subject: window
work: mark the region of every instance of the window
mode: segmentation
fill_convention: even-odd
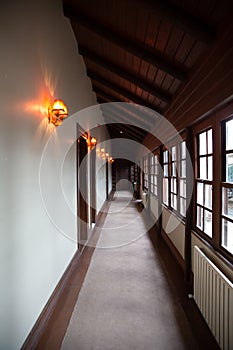
[[[164,150],[166,151],[163,151],[163,202],[167,205],[169,205],[169,157],[168,150]]]
[[[177,170],[177,148],[178,147],[175,146],[171,147],[171,177],[170,181],[171,181],[170,195],[170,199],[171,207],[176,210],[177,210],[177,204],[178,190],[178,186],[177,175],[178,177]]]
[[[155,195],[156,196],[158,196],[158,156],[156,155],[152,155],[151,158],[151,193]]]
[[[213,169],[213,148],[212,129],[210,129],[205,131],[198,134],[197,139],[197,168],[196,191],[196,227],[210,237],[212,237],[212,191]]]
[[[180,144],[175,145],[170,148],[170,152],[167,150],[163,151],[163,169],[164,173],[163,182],[163,202],[173,210],[179,215],[185,218],[186,212],[186,144],[183,140]]]
[[[233,117],[229,120],[222,123],[222,154],[223,152],[222,161],[222,198],[221,221],[221,245],[227,250],[231,253],[233,253],[233,136]]]
[[[145,157],[143,160],[143,164],[144,180],[144,189],[148,189],[148,157]]]
[[[180,165],[179,169],[180,173],[179,180],[179,191],[180,199],[179,197],[180,203],[180,213],[182,216],[186,216],[186,142],[184,141],[180,143]]]

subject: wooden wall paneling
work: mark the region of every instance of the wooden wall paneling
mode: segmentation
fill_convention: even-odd
[[[222,60],[232,46],[232,38],[233,30],[232,26],[226,31],[225,35],[221,36],[215,46],[210,50],[208,52],[205,58],[203,61],[190,78],[189,82],[181,89],[183,90],[178,92],[176,97],[166,112],[166,115],[169,115],[170,110],[172,114],[177,111],[182,102],[189,100],[190,95],[194,89],[200,91],[200,85],[203,80],[207,79],[207,76],[212,74],[213,70]],[[226,65],[230,68],[232,61]],[[218,79],[218,75],[214,78]]]

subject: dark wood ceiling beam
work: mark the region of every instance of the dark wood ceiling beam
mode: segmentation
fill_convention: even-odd
[[[149,114],[143,113],[143,117],[141,112],[140,114],[136,109],[131,108],[131,105],[128,103],[125,107],[120,104],[115,103],[114,106],[108,107],[110,106],[103,106],[103,110],[110,108],[112,112],[113,111],[119,111],[119,113],[123,116],[127,117],[128,123],[133,125],[134,124],[134,120],[137,121],[137,125],[138,125],[144,130],[145,127],[150,127],[150,128],[154,125],[154,121]],[[117,100],[112,96],[98,88],[94,87],[94,91],[96,92],[98,98],[105,101],[106,102],[119,102],[119,100]]]
[[[149,13],[153,13],[160,18],[169,20],[172,24],[178,27],[182,30],[187,33],[191,36],[206,44],[212,44],[216,37],[216,32],[214,28],[206,23],[202,21],[193,15],[171,3],[169,0],[129,0],[133,6],[146,9]]]
[[[148,102],[134,94],[129,91],[110,81],[104,78],[100,75],[91,70],[87,69],[87,74],[92,80],[93,85],[95,85],[95,83],[93,83],[93,80],[102,85],[112,90],[130,100],[130,101],[135,103],[141,105],[145,106],[160,113],[162,113],[161,109],[160,109],[156,106]]]
[[[117,132],[115,136],[118,138],[129,138],[139,142],[142,143],[144,139],[144,137],[139,136],[134,132],[133,132],[128,129],[123,127],[116,124],[111,124],[108,129],[109,129],[111,133],[111,130],[116,130]],[[120,131],[123,131],[123,134],[120,133]]]
[[[78,23],[102,37],[113,43],[135,56],[162,70],[167,73],[182,81],[187,80],[187,75],[184,69],[181,65],[175,64],[169,59],[165,56],[151,48],[142,44],[141,45],[126,38],[118,33],[114,32],[111,28],[104,26],[102,22],[97,22],[82,13],[75,10],[65,5],[64,9],[64,13],[67,17],[73,21]]]
[[[167,103],[171,103],[172,96],[164,90],[151,84],[150,84],[141,78],[137,76],[130,73],[122,67],[119,66],[107,60],[86,48],[86,47],[80,45],[79,48],[79,53],[89,60],[93,62],[103,68],[111,72],[132,83],[139,87],[143,90],[146,91],[155,97],[157,97],[163,101]]]
[[[106,119],[106,121],[110,121],[109,122],[121,124],[123,121],[123,123],[124,127],[130,130],[142,138],[146,138],[145,137],[147,134],[148,133],[144,130],[138,128],[134,126],[131,126],[130,124],[130,120],[129,122],[128,120],[129,124],[126,125],[124,122],[126,122],[126,120],[122,118],[122,115],[117,113],[106,110],[104,112],[104,116]]]

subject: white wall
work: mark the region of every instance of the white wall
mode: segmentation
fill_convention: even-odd
[[[163,208],[162,215],[162,227],[164,231],[172,242],[184,260],[185,237],[185,227],[184,223],[182,223],[180,219],[176,217],[177,216],[170,211],[165,208]]]
[[[56,153],[48,152],[45,164],[47,175],[42,178],[43,193],[48,205],[54,207],[55,218],[48,212],[43,204],[40,190],[39,177],[40,164],[42,153],[52,131],[48,126],[43,114],[47,109],[47,101],[54,98],[62,98],[67,104],[71,114],[85,107],[96,103],[82,58],[79,54],[75,39],[69,21],[63,17],[61,0],[8,0],[1,3],[0,20],[0,39],[1,49],[0,72],[0,95],[1,115],[0,138],[0,184],[1,188],[0,205],[1,234],[0,239],[0,275],[1,285],[0,308],[0,349],[6,350],[20,348],[70,261],[76,250],[76,218],[66,217],[60,204],[62,194],[51,186],[58,175]],[[65,160],[63,179],[66,194],[75,211],[76,187],[75,162],[75,148],[71,148]],[[59,149],[62,144],[59,133],[56,133],[53,146]],[[69,239],[59,229],[60,222],[69,232]],[[56,221],[58,217],[60,221],[57,228]]]

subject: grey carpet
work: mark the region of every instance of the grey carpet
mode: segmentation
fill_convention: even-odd
[[[168,350],[197,349],[196,345],[182,308],[173,293],[149,239],[144,233],[145,229],[144,223],[128,192],[119,192],[117,198],[113,200],[97,246],[106,248],[96,248],[77,302],[72,315],[62,346],[62,350],[142,350]]]

